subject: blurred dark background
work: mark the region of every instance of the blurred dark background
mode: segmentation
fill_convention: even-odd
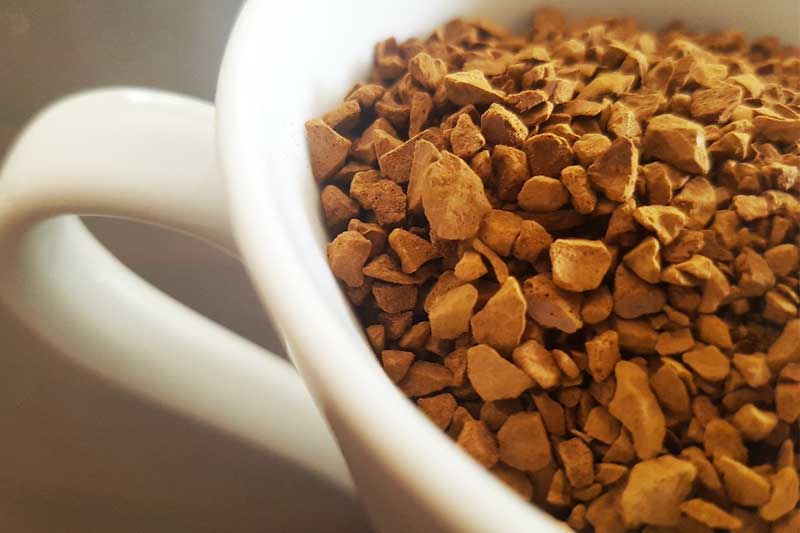
[[[260,453],[214,432],[167,413],[100,381],[30,336],[0,309],[0,530],[15,533],[97,533],[291,531],[292,514],[313,512],[313,504],[275,494],[276,482],[285,493],[304,492],[303,481],[265,464]],[[0,0],[0,154],[21,127],[41,107],[66,93],[104,85],[145,85],[213,99],[217,73],[228,33],[242,1],[238,0]],[[198,242],[165,231],[123,221],[88,220],[89,227],[120,258],[147,279],[195,309],[271,349],[281,349],[239,264]]]

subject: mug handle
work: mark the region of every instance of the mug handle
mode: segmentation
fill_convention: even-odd
[[[111,88],[80,93],[52,104],[29,123],[10,151],[0,174],[0,299],[26,325],[61,352],[96,373],[170,409],[227,432],[314,473],[351,495],[355,493],[346,465],[324,421],[296,372],[286,361],[231,332],[158,291],[119,262],[89,232],[76,215],[97,215],[130,218],[171,228],[203,239],[235,256],[236,247],[229,222],[224,181],[217,162],[214,107],[209,103],[163,92],[134,88]]]

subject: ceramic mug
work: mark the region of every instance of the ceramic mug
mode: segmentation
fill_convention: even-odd
[[[565,527],[519,498],[458,449],[409,402],[385,376],[329,269],[325,255],[326,235],[320,214],[317,186],[311,177],[303,124],[334,106],[355,82],[365,78],[371,64],[372,44],[388,36],[421,36],[454,15],[487,16],[522,31],[536,0],[351,0],[346,3],[314,0],[280,3],[252,0],[243,8],[231,36],[220,75],[216,105],[145,89],[109,89],[79,94],[56,103],[36,117],[19,138],[5,162],[0,183],[0,298],[27,324],[60,350],[102,375],[164,405],[240,437],[307,468],[344,491],[352,490],[351,476],[374,525],[381,531],[556,531]],[[126,217],[162,225],[203,238],[242,258],[289,351],[303,384],[287,363],[190,311],[132,275],[90,236],[74,214]],[[678,17],[697,29],[739,28],[754,36],[771,34],[789,42],[799,42],[800,5],[794,0],[729,1],[675,0],[669,3],[612,0],[588,3],[575,0],[559,2],[572,16],[622,14],[636,17],[654,28]],[[309,390],[325,421],[320,417],[302,384]]]

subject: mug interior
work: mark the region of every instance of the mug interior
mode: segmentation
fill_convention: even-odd
[[[573,17],[596,15],[626,15],[638,18],[652,30],[679,18],[694,30],[737,28],[753,36],[772,34],[788,42],[800,42],[800,3],[795,0],[726,0],[674,0],[670,3],[612,0],[606,2],[506,0],[351,0],[345,3],[322,0],[296,0],[282,4],[278,11],[270,0],[251,0],[242,12],[231,39],[221,75],[218,96],[221,153],[229,184],[229,193],[237,236],[250,272],[268,309],[287,340],[294,361],[316,399],[338,431],[337,419],[371,448],[385,468],[397,467],[395,474],[442,505],[460,502],[458,513],[480,522],[491,505],[492,525],[497,525],[497,514],[506,513],[511,523],[544,524],[545,514],[522,502],[464,455],[405,398],[384,374],[364,336],[361,327],[328,267],[325,250],[328,240],[320,211],[318,187],[311,176],[303,123],[337,105],[356,81],[365,80],[371,66],[374,43],[387,37],[425,37],[434,27],[455,16],[485,16],[518,31],[524,31],[537,4],[561,6]],[[431,478],[421,482],[415,472],[427,472],[426,478],[445,477],[446,485]],[[451,495],[437,494],[438,489],[450,486]],[[460,477],[454,489],[453,476]]]

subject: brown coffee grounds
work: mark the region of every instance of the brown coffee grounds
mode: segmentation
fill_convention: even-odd
[[[716,530],[787,533],[800,530],[798,452],[800,409],[800,232],[800,54],[768,37],[749,42],[735,30],[701,35],[675,25],[653,34],[630,19],[595,18],[570,22],[556,9],[537,10],[528,34],[520,37],[486,21],[456,19],[424,39],[385,40],[375,47],[375,68],[368,83],[356,85],[340,106],[306,124],[313,176],[320,183],[323,214],[331,235],[327,258],[365,327],[366,336],[390,379],[443,431],[512,490],[580,531],[709,532]]]

